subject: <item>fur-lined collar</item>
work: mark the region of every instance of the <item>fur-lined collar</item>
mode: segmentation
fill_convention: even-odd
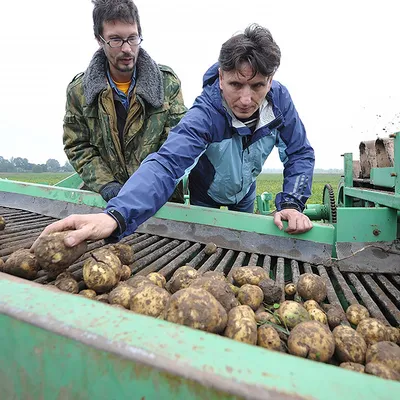
[[[136,93],[155,108],[159,108],[163,105],[164,93],[162,77],[161,72],[158,66],[145,50],[141,48],[138,57],[136,65],[137,71]],[[87,104],[91,104],[102,90],[105,89],[108,83],[106,73],[106,65],[107,59],[104,51],[100,48],[94,55],[83,77],[83,88]]]

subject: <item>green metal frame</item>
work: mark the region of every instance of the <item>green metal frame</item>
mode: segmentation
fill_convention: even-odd
[[[243,399],[322,399],[326,400],[347,399],[395,399],[400,390],[400,383],[362,374],[241,343],[212,334],[129,312],[78,296],[51,290],[39,285],[0,272],[0,386],[5,399],[112,399]]]

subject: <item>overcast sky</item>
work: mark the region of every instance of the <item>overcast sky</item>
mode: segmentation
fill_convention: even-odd
[[[244,29],[248,24],[256,22],[270,29],[282,52],[281,66],[274,77],[289,89],[296,107],[305,125],[309,139],[315,150],[317,168],[342,168],[341,154],[352,151],[357,159],[359,141],[387,136],[388,131],[400,131],[400,79],[399,26],[400,2],[396,0],[366,1],[334,1],[204,0],[200,1],[180,0],[137,0],[144,37],[142,45],[157,62],[168,65],[175,70],[181,80],[186,105],[190,107],[201,90],[202,77],[207,68],[216,61],[221,44],[233,34]],[[6,158],[23,157],[34,163],[43,163],[54,157],[63,164],[66,160],[62,142],[62,125],[64,113],[66,87],[76,74],[85,70],[97,47],[92,28],[92,5],[90,0],[22,0],[1,2],[2,21],[0,28],[1,60],[0,65],[0,126],[1,138],[0,155]],[[276,150],[264,167],[276,168],[281,166]]]

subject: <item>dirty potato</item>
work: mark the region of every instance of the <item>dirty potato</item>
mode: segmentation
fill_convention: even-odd
[[[120,280],[123,281],[125,281],[129,279],[131,275],[132,272],[130,267],[127,265],[122,265],[121,268]]]
[[[327,316],[323,311],[317,308],[313,308],[308,311],[308,312],[310,316],[311,320],[315,320],[321,322],[322,324],[326,324],[328,323]]]
[[[91,289],[83,289],[85,290],[81,290],[78,294],[85,297],[92,299],[94,299],[97,295],[95,291]]]
[[[60,272],[64,270],[74,263],[74,262],[86,252],[87,248],[87,243],[85,241],[74,247],[67,247],[63,241],[69,232],[70,231],[64,231],[62,232],[55,232],[40,236],[35,247],[34,251],[37,261],[43,269],[49,272]]]
[[[365,367],[364,365],[356,363],[350,362],[342,362],[340,365],[340,367],[346,369],[362,373],[364,373]]]
[[[385,365],[380,363],[377,363],[371,362],[366,364],[365,369],[365,373],[377,376],[381,378],[391,380],[400,381],[400,373],[391,369]]]
[[[204,249],[204,253],[207,255],[211,255],[217,252],[217,247],[215,243],[211,242],[209,243],[207,243]]]
[[[110,265],[103,262],[98,261],[92,257],[86,260],[83,266],[83,278],[86,285],[89,289],[93,289],[97,293],[103,293],[107,292],[117,285],[119,281],[119,277],[117,278],[115,271]]]
[[[122,265],[129,265],[133,263],[134,259],[134,251],[132,247],[130,245],[122,243],[117,243],[112,245],[108,248],[120,259]]]
[[[210,275],[206,276],[204,275],[201,277],[196,279],[191,283],[190,288],[202,288],[208,291],[224,308],[228,312],[234,307],[238,306],[239,302],[231,288],[230,284],[224,279],[221,279],[216,276]]]
[[[280,303],[283,293],[282,287],[276,283],[276,282],[271,279],[267,278],[269,279],[264,279],[259,282],[258,285],[261,289],[263,291],[264,297],[264,302],[267,304],[271,305],[275,303]]]
[[[303,299],[308,300],[314,300],[319,303],[325,299],[327,295],[327,290],[326,285],[323,279],[318,275],[311,273],[305,273],[300,275],[299,279],[297,283],[297,292]]]
[[[225,282],[227,282],[227,281],[223,272],[213,271],[207,271],[201,276],[203,277],[213,279],[221,280]]]
[[[231,289],[235,295],[236,296],[238,295],[240,287],[239,289],[239,287],[232,284],[229,284],[229,285]]]
[[[280,305],[279,309],[279,316],[282,322],[282,325],[286,326],[290,329],[292,329],[297,325],[304,321],[308,321],[311,319],[309,314],[305,308],[300,304],[294,301],[286,300]]]
[[[245,284],[240,287],[237,298],[242,305],[247,305],[255,311],[259,308],[262,303],[264,298],[264,294],[261,288],[255,285]]]
[[[265,348],[271,350],[280,351],[281,347],[281,343],[279,335],[275,328],[267,324],[265,324],[258,327],[257,334],[257,345]]]
[[[391,327],[387,327],[388,334],[389,338],[390,341],[396,343],[400,345],[400,332],[399,328]]]
[[[96,295],[95,300],[105,303],[109,304],[109,294],[102,294],[97,296]]]
[[[363,337],[353,329],[348,326],[340,325],[335,328],[332,332],[335,340],[335,353],[337,358],[342,362],[351,362],[360,364],[364,364],[365,357],[367,350],[367,345]]]
[[[189,288],[180,290],[172,295],[169,300],[165,309],[164,316],[165,320],[209,332],[216,333],[220,333],[224,330],[227,323],[227,312],[219,302],[207,290],[200,288]]]
[[[400,347],[396,344],[392,342],[386,341],[381,341],[370,346],[366,353],[366,363],[377,363],[382,364],[395,371],[400,374]]]
[[[98,262],[106,264],[112,268],[115,274],[118,281],[120,280],[122,263],[121,262],[117,256],[111,250],[107,248],[102,248],[91,253],[91,258]]]
[[[153,272],[147,275],[147,279],[148,279],[156,285],[162,288],[165,288],[166,284],[166,280],[164,276],[161,274],[157,272]]]
[[[136,288],[146,284],[147,285],[148,284],[152,285],[154,284],[151,280],[144,276],[138,275],[136,275],[132,277],[125,281],[125,283],[134,288]]]
[[[4,217],[2,216],[0,216],[0,231],[4,230],[6,225],[6,221]]]
[[[125,283],[121,283],[118,285],[109,293],[108,300],[110,304],[118,304],[128,309],[130,308],[130,301],[132,297],[135,292],[135,289]]]
[[[304,308],[309,312],[312,309],[320,309],[322,312],[322,309],[318,303],[314,300],[308,300],[303,303]]]
[[[200,276],[197,270],[190,266],[182,266],[176,270],[171,278],[167,284],[167,290],[172,294],[176,292],[181,289],[188,288],[192,282]]]
[[[288,339],[288,345],[289,353],[301,357],[323,362],[328,362],[333,356],[335,348],[335,341],[333,335],[328,328],[328,327],[317,321],[306,321],[295,326],[291,332]]]
[[[63,277],[65,278],[58,279],[56,280],[54,285],[59,289],[63,291],[75,294],[78,294],[79,290],[79,287],[77,281],[71,277]]]
[[[241,305],[230,310],[228,314],[228,319],[225,331],[224,332],[224,336],[232,339],[238,341],[246,343],[255,345],[257,342],[257,324],[256,324],[254,311],[247,305]]]
[[[278,324],[278,322],[274,316],[274,315],[266,311],[262,311],[260,312],[256,312],[255,315],[256,322],[259,323],[265,322],[267,321],[272,322],[276,324]]]
[[[345,319],[345,315],[344,314],[338,307],[334,306],[332,306],[332,307],[328,309],[327,313],[326,313],[328,321],[328,324],[331,330],[332,330],[336,327],[342,324],[342,323]]]
[[[3,272],[26,279],[31,280],[35,279],[40,268],[37,262],[35,255],[31,253],[29,249],[19,249],[11,254],[6,261],[3,266]]]
[[[148,285],[144,284],[134,289],[134,292],[131,297],[129,305],[130,310],[140,314],[146,315],[154,317],[159,317],[163,313],[170,298],[170,294],[164,289],[156,285],[152,284]]]
[[[258,285],[261,281],[265,279],[269,279],[269,275],[263,268],[256,266],[245,266],[241,267],[234,267],[232,270],[232,277],[235,285],[240,286],[247,284]]]
[[[357,327],[356,331],[363,336],[368,346],[369,346],[378,342],[384,341],[388,341],[389,337],[388,331],[386,326],[380,321],[376,319],[372,318],[368,318],[361,320]]]
[[[296,293],[296,285],[293,283],[288,283],[287,285],[286,283],[284,290],[286,295],[290,297],[294,296]]]
[[[361,320],[371,317],[367,308],[359,304],[352,304],[347,308],[346,312],[346,316],[349,322],[354,325],[357,326]]]
[[[0,272],[4,272],[4,260],[3,262],[2,258],[0,258]]]

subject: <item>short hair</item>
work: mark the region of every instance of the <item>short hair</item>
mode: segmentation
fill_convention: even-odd
[[[93,26],[95,37],[99,39],[99,37],[103,32],[103,22],[120,21],[128,23],[137,24],[139,36],[142,36],[139,14],[137,7],[132,0],[91,0],[94,5],[93,14]]]
[[[221,69],[225,71],[241,70],[243,63],[249,63],[253,71],[253,77],[259,73],[264,76],[271,76],[276,71],[280,64],[281,51],[279,47],[274,40],[269,30],[257,24],[252,24],[245,29],[244,33],[240,33],[233,36],[222,45],[218,61]]]

